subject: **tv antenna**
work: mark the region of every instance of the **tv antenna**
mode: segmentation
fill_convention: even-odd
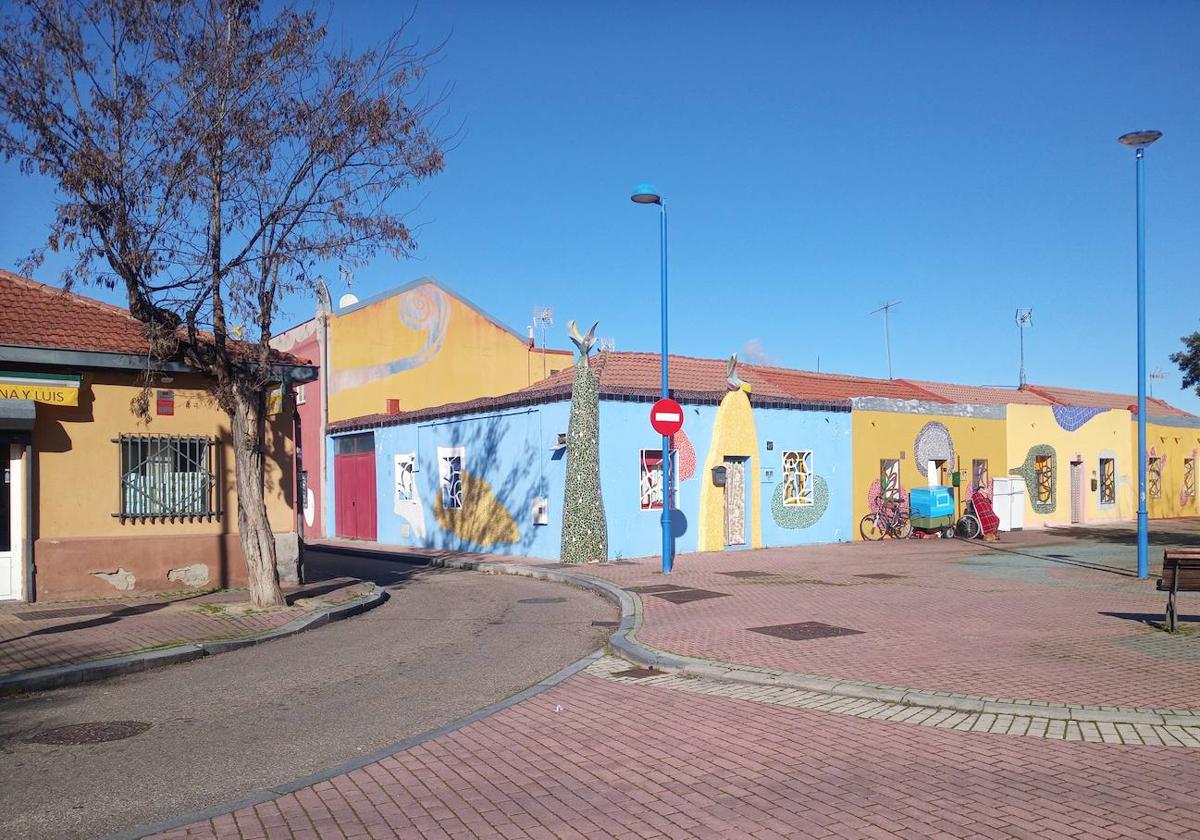
[[[534,305],[532,313],[534,325],[540,325],[542,338],[542,349],[543,379],[547,378],[546,361],[546,336],[547,328],[553,325],[553,308],[549,306],[539,305]]]
[[[1019,388],[1025,388],[1027,383],[1024,356],[1024,331],[1027,326],[1031,326],[1032,322],[1032,309],[1022,309],[1018,308],[1016,311],[1015,320],[1019,330],[1020,354],[1019,383]]]
[[[1166,375],[1161,368],[1157,368],[1148,374],[1149,384],[1149,396],[1153,398],[1153,382],[1156,380],[1166,380]]]
[[[887,354],[889,380],[893,378],[892,361],[892,357],[890,345],[890,331],[889,318],[890,310],[898,306],[902,301],[891,301],[885,303],[879,308],[869,314],[877,314],[882,311],[884,315],[885,335],[885,343]]]

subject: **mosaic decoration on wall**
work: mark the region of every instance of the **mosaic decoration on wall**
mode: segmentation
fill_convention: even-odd
[[[406,521],[417,538],[425,538],[425,520],[415,476],[416,452],[397,453],[394,457],[395,477],[394,512]]]
[[[1056,509],[1057,456],[1054,448],[1045,444],[1039,444],[1029,448],[1025,462],[1021,466],[1008,469],[1010,474],[1022,476],[1025,480],[1028,498],[1034,511],[1039,514],[1052,514]],[[1048,464],[1048,470],[1038,471],[1039,458],[1043,459],[1042,464]]]
[[[920,474],[928,479],[927,470],[929,460],[944,460],[948,465],[952,465],[956,462],[953,440],[947,427],[940,422],[932,421],[925,424],[917,434],[914,443],[914,455],[915,465]]]
[[[373,380],[383,378],[424,365],[439,353],[445,341],[450,319],[451,305],[449,296],[436,286],[430,284],[420,286],[400,295],[398,302],[400,322],[410,330],[427,333],[423,345],[413,353],[384,363],[333,370],[330,377],[330,388],[333,392],[362,385]]]
[[[814,504],[812,474],[812,450],[792,450],[783,452],[782,462],[783,466],[783,503],[785,507],[800,506],[808,506]]]
[[[695,475],[697,462],[694,447],[685,431],[681,430],[672,437],[672,442],[676,452],[676,464],[678,471],[677,481],[681,482],[689,480]]]
[[[829,501],[829,491],[827,481],[819,475],[813,475],[811,485],[811,503],[803,506],[784,504],[784,483],[777,484],[771,500],[771,508],[772,516],[776,524],[785,529],[801,529],[810,527],[820,520],[827,509]]]
[[[1091,419],[1108,410],[1103,408],[1067,406],[1051,405],[1054,418],[1060,427],[1069,432],[1079,429]]]
[[[587,359],[595,342],[595,323],[585,336],[580,334],[573,320],[568,325],[569,334],[580,353],[575,365],[568,433],[566,478],[564,487],[563,524],[561,547],[561,562],[574,564],[606,560],[608,550],[606,521],[601,492],[599,454],[599,421],[598,384]]]
[[[880,479],[875,479],[868,489],[868,507],[871,512],[879,512],[881,506],[885,500]],[[898,502],[899,508],[902,512],[908,512],[908,496],[897,476],[894,493],[891,497]]]

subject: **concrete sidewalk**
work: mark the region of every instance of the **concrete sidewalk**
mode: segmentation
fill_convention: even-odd
[[[285,589],[288,607],[261,611],[250,608],[246,590],[228,590],[118,599],[0,605],[0,693],[57,686],[203,655],[276,634],[300,629],[322,614],[351,607],[381,595],[374,584],[350,578],[339,578]]]

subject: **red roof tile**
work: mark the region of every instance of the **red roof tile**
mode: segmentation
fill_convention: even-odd
[[[1032,391],[998,386],[976,386],[915,380],[907,380],[914,385],[953,403],[976,405],[1032,404],[1041,405],[1051,405],[1051,400]]]
[[[1127,395],[1056,386],[1036,385],[1027,385],[1029,390],[1059,405],[1119,409],[1129,409],[1136,406],[1137,400],[1136,395]],[[1147,396],[1147,414],[1157,416],[1194,417],[1189,413],[1177,408],[1160,399]]]
[[[144,355],[149,354],[149,343],[145,336],[142,324],[124,309],[0,270],[0,344],[4,345],[91,352],[105,352]],[[282,364],[308,364],[304,360],[273,350],[273,357]]]

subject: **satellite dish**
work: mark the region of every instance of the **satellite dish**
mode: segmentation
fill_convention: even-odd
[[[340,310],[357,304],[360,300],[353,293],[344,293],[339,299],[338,305]]]

